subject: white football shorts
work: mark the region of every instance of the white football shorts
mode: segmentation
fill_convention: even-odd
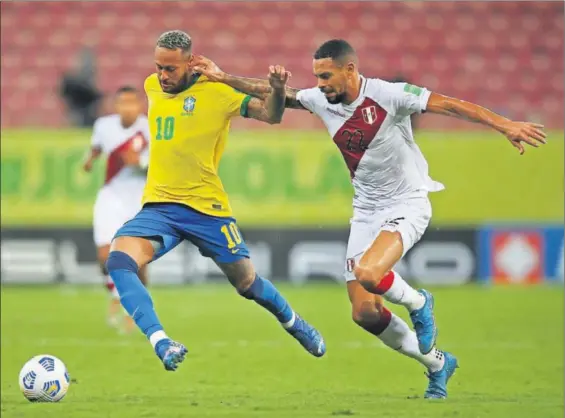
[[[103,187],[98,193],[94,207],[93,225],[94,241],[97,247],[110,245],[115,234],[122,225],[131,219],[139,212],[141,208],[142,190],[133,192],[131,190],[125,193],[117,191],[107,187]]]
[[[356,280],[353,271],[355,267],[381,231],[399,232],[402,238],[403,246],[403,256],[419,241],[429,224],[432,214],[431,204],[427,197],[408,199],[385,208],[380,208],[370,212],[363,210],[354,210],[346,254],[345,271],[345,281]]]

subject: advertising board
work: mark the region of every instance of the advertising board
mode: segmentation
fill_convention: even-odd
[[[43,283],[64,282],[82,284],[102,283],[90,229],[48,229],[38,230],[3,228],[1,236],[1,273],[2,283]],[[265,277],[297,283],[303,283],[313,280],[343,281],[348,229],[243,229],[243,234],[251,252],[252,258],[258,272]],[[405,278],[426,285],[456,285],[466,283],[476,275],[475,234],[473,230],[461,229],[442,229],[429,231],[397,266],[398,272]],[[199,282],[224,278],[216,265],[209,259],[202,257],[194,246],[189,243],[183,243],[170,253],[150,265],[151,281],[153,285]]]
[[[218,171],[229,194],[237,221],[243,227],[347,227],[351,213],[352,188],[348,171],[338,150],[325,131],[282,132],[274,131],[232,133]],[[443,226],[484,224],[485,220],[496,222],[557,222],[563,219],[563,140],[550,141],[546,146],[519,159],[500,134],[482,134],[417,132],[417,141],[429,163],[431,176],[446,185],[446,191],[431,195],[434,211],[433,224]],[[3,130],[1,145],[1,226],[21,227],[28,226],[52,227],[91,226],[93,204],[98,188],[102,183],[102,160],[90,176],[81,171],[82,160],[89,143],[89,131],[17,131]]]
[[[479,231],[478,240],[479,245],[478,250],[479,258],[478,279],[484,282],[491,282],[499,284],[520,283],[530,284],[545,281],[563,281],[563,272],[564,230],[563,226],[528,227],[514,226],[494,226],[484,228]]]

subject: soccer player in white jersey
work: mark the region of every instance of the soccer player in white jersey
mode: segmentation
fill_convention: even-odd
[[[94,241],[97,248],[98,260],[105,278],[106,285],[111,295],[108,318],[110,325],[117,327],[121,326],[120,318],[124,318],[127,332],[134,327],[130,317],[122,314],[118,292],[105,268],[111,242],[117,230],[127,221],[134,217],[141,208],[141,201],[146,178],[148,158],[149,130],[147,118],[142,113],[142,105],[138,90],[129,86],[124,86],[118,89],[115,99],[115,114],[102,117],[95,121],[92,138],[91,147],[83,168],[87,173],[91,171],[94,161],[102,155],[107,157],[104,183],[98,193],[95,203],[93,221]],[[145,268],[139,271],[140,280],[146,285],[147,277]]]
[[[354,322],[378,338],[387,346],[418,361],[428,369],[429,384],[425,393],[426,398],[447,398],[447,382],[458,366],[456,357],[435,347],[437,332],[433,311],[434,300],[429,292],[412,288],[392,268],[421,237],[429,224],[432,212],[427,193],[442,190],[444,186],[428,177],[428,166],[413,137],[410,114],[428,112],[457,117],[488,126],[500,132],[523,154],[525,143],[536,147],[546,139],[541,125],[525,122],[514,122],[477,105],[431,92],[423,88],[404,83],[394,83],[363,77],[358,71],[358,58],[353,48],[344,40],[329,40],[314,53],[313,72],[318,81],[316,87],[303,90],[287,88],[286,107],[311,111],[322,120],[340,151],[350,172],[354,189],[353,214],[345,264],[345,276]],[[198,57],[194,68],[213,80],[224,83],[246,94],[262,97],[270,92],[268,81],[231,76],[221,71],[218,66],[205,57]],[[384,306],[383,300],[404,306],[410,314],[414,330]]]

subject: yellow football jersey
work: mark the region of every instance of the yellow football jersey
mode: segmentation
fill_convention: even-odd
[[[152,74],[146,79],[144,87],[148,98],[149,106],[148,116],[151,136],[147,180],[142,203],[158,202],[181,203],[205,214],[223,217],[230,217],[232,213],[228,198],[218,174],[219,163],[226,144],[231,118],[238,115],[247,116],[247,107],[250,97],[236,91],[224,84],[211,82],[204,76],[199,76],[188,89],[178,94],[163,93],[156,74]]]

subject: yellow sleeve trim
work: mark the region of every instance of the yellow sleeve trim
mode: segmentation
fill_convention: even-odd
[[[251,100],[252,96],[246,95],[241,104],[240,111],[240,115],[245,118],[249,117],[248,116],[248,109],[249,101]]]

